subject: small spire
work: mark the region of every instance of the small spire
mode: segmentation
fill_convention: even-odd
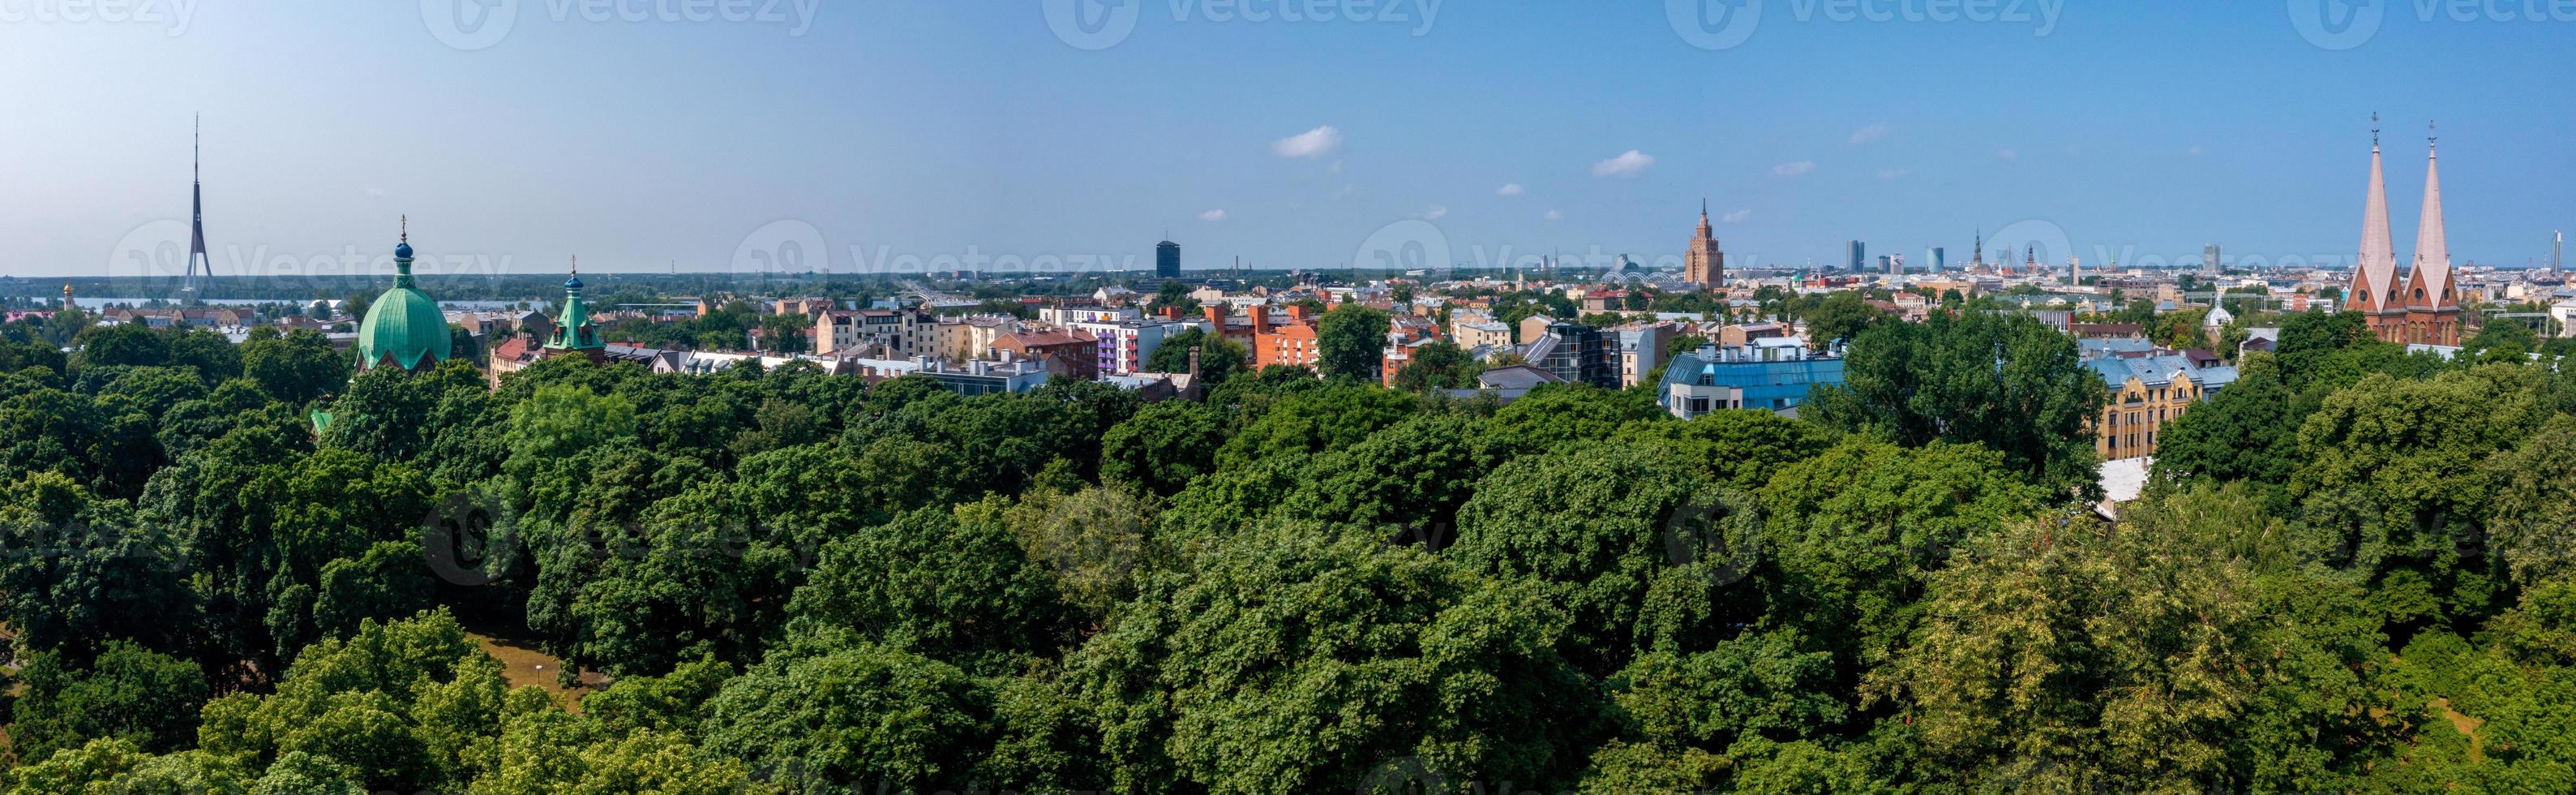
[[[578,255],[571,256],[571,275],[576,276],[578,275]]]
[[[2437,149],[2437,144],[2438,140],[2436,123],[2432,121],[2428,121],[2428,149]]]
[[[408,236],[407,233],[407,214],[403,214],[401,218],[400,242],[407,243]]]
[[[2376,111],[2372,115],[2373,128],[2372,126],[2373,140],[2373,145],[2375,152],[2380,146],[2380,116]]]

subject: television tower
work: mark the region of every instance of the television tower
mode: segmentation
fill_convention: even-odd
[[[202,226],[202,186],[201,177],[202,123],[200,114],[196,122],[192,145],[192,239],[181,291],[183,300],[194,298],[199,289],[195,279],[201,264],[210,282],[213,276]]]

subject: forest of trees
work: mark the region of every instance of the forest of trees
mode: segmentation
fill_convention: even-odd
[[[0,328],[0,605],[18,664],[7,701],[10,793],[1580,792],[2570,792],[2576,767],[2576,380],[2522,356],[2420,357],[2369,339],[2351,316],[2300,315],[2227,391],[2173,425],[2145,497],[2094,519],[2086,422],[2105,398],[2069,340],[2021,319],[1973,313],[1919,325],[1855,318],[1848,385],[1816,394],[1805,421],[1746,411],[1675,421],[1644,392],[1547,387],[1504,405],[1228,362],[1204,400],[1151,403],[1103,384],[1056,382],[1029,394],[961,398],[917,377],[875,384],[798,365],[686,377],[551,358],[489,387],[470,365],[356,375],[322,337],[88,329],[68,356],[23,323]],[[469,633],[523,638],[593,677],[515,689]]]

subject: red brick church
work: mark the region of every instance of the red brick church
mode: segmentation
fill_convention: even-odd
[[[2437,158],[2428,138],[2428,167],[2414,262],[2405,275],[2398,274],[2393,249],[2380,150],[2375,129],[2364,230],[2349,306],[2363,314],[2373,332],[2384,341],[2401,344],[2460,345],[2461,336],[2460,309],[2443,220]]]

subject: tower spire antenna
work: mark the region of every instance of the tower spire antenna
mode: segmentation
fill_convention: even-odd
[[[407,213],[400,216],[400,237],[398,242],[407,243],[408,236],[407,229]]]
[[[2432,121],[2428,121],[2428,148],[2437,148],[2438,139],[2436,122]]]
[[[183,274],[181,290],[185,298],[194,299],[199,289],[197,275],[201,269],[210,282],[213,275],[202,224],[202,182],[201,171],[202,149],[202,113],[195,115],[192,122],[192,179],[191,246]]]

